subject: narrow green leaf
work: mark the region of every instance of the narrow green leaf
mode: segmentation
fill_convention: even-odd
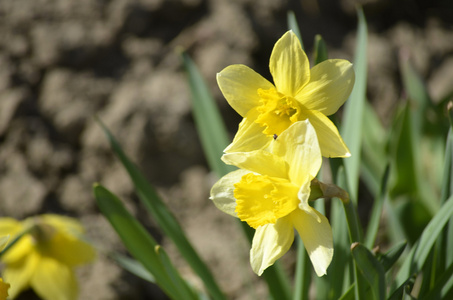
[[[106,135],[114,152],[118,157],[129,174],[133,182],[139,197],[142,202],[160,226],[166,235],[174,242],[181,254],[204,283],[206,288],[214,299],[225,299],[225,297],[215,281],[213,275],[194,249],[176,219],[166,206],[162,201],[152,186],[148,182],[144,176],[139,170],[138,167],[129,160],[116,140],[101,121],[98,120]]]
[[[397,300],[406,299],[405,296],[405,295],[410,294],[415,283],[415,276],[411,276],[411,277],[404,281],[388,298],[388,300]]]
[[[367,122],[363,122],[362,158],[361,169],[361,176],[373,195],[377,195],[379,191],[381,180],[385,170],[385,166],[384,162],[388,160],[386,146],[388,142],[387,139],[387,133],[374,109],[369,102],[365,101],[364,112],[364,119]]]
[[[375,241],[379,227],[380,219],[382,212],[384,204],[385,199],[387,196],[387,186],[390,168],[391,167],[387,166],[383,177],[381,183],[381,187],[379,195],[375,199],[371,213],[369,222],[367,232],[365,236],[365,243],[366,247],[371,248],[374,246]]]
[[[183,294],[186,299],[191,299],[196,300],[197,297],[193,290],[189,286],[185,280],[179,275],[179,273],[172,263],[170,259],[164,249],[159,245],[154,249],[164,268],[166,272],[171,279],[175,284],[179,290],[178,293]]]
[[[302,37],[299,28],[297,20],[295,15],[293,11],[288,11],[287,16],[287,23],[288,29],[293,31],[295,33],[299,40],[301,44],[302,49],[304,49],[304,47]]]
[[[379,262],[382,264],[383,268],[386,272],[390,270],[390,269],[396,262],[400,257],[404,251],[407,245],[407,241],[401,241],[401,242],[395,245],[389,250],[385,253],[384,254],[380,254],[378,257]]]
[[[354,292],[355,288],[355,284],[352,284],[347,291],[343,294],[339,300],[355,300],[355,294]]]
[[[296,271],[294,285],[294,289],[293,300],[308,299],[309,295],[309,291],[311,280],[311,263],[302,241],[302,239],[297,234],[297,252]]]
[[[326,44],[324,40],[321,35],[317,34],[315,37],[314,54],[314,64],[316,65],[328,59],[327,48]]]
[[[384,269],[377,259],[366,247],[358,243],[356,243],[351,246],[351,251],[355,261],[359,269],[368,283],[371,288],[372,294],[375,299],[384,300],[386,292],[385,279],[385,273]]]
[[[285,300],[286,299],[291,299],[292,292],[290,287],[289,282],[283,269],[280,264],[275,263],[275,264],[265,270],[262,276],[265,280],[267,284],[269,292],[273,299]]]
[[[440,277],[430,291],[430,292],[425,295],[420,299],[424,300],[432,300],[451,299],[451,295],[453,292],[453,264],[451,264]]]
[[[103,214],[107,219],[120,237],[123,243],[128,250],[137,260],[141,262],[146,269],[153,274],[158,285],[173,299],[182,299],[183,296],[178,293],[178,289],[167,275],[160,260],[154,252],[154,248],[157,244],[156,242],[143,227],[125,208],[119,199],[113,194],[105,188],[100,185],[95,185],[93,189],[97,205]]]
[[[453,195],[445,203],[425,228],[420,238],[411,250],[408,256],[404,262],[396,277],[395,282],[397,286],[401,285],[408,278],[413,274],[419,272],[422,268],[434,244],[442,230],[452,216],[453,214]]]
[[[126,256],[119,253],[114,252],[109,254],[110,257],[114,260],[124,269],[128,271],[136,276],[152,283],[156,283],[154,276],[139,262],[136,260]]]
[[[345,158],[344,163],[346,171],[348,186],[348,190],[354,203],[357,204],[358,194],[359,175],[361,160],[361,152],[363,115],[364,105],[366,98],[367,66],[367,58],[366,54],[367,48],[367,25],[363,11],[360,7],[357,12],[358,14],[358,27],[356,51],[354,64],[355,70],[355,84],[351,94],[344,107],[343,121],[343,125],[341,129],[341,134],[351,153],[351,157]]]
[[[229,172],[233,171],[235,168],[232,166],[224,164],[220,159],[229,141],[228,134],[219,111],[211,94],[204,80],[195,64],[185,52],[182,52],[183,63],[188,76],[189,83],[191,94],[191,98],[193,102],[193,110],[195,122],[208,163],[211,169],[220,177]]]

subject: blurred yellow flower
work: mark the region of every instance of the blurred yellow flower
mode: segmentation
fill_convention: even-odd
[[[212,188],[210,198],[219,209],[246,222],[252,227],[256,229],[250,253],[251,268],[259,275],[268,267],[288,251],[294,240],[294,227],[298,231],[318,276],[324,275],[332,259],[333,253],[332,231],[327,218],[311,207],[308,202],[310,194],[310,184],[317,174],[321,166],[322,158],[315,130],[308,120],[295,122],[276,139],[271,141],[270,152],[265,150],[259,150],[243,153],[235,153],[225,154],[223,158],[225,162],[235,165],[241,169],[231,172],[220,179]]]
[[[0,300],[6,300],[6,299],[8,296],[8,290],[10,286],[8,283],[3,282],[3,280],[4,279],[0,278]]]
[[[10,234],[13,239],[26,230],[26,234],[1,257],[1,261],[6,265],[3,274],[4,279],[11,284],[10,297],[14,298],[22,291],[30,287],[44,300],[69,300],[76,299],[78,294],[78,287],[74,272],[74,267],[95,260],[95,251],[93,247],[81,239],[81,235],[84,231],[80,223],[75,219],[58,215],[46,214],[26,219],[21,222],[11,218],[0,218],[0,235]]]
[[[297,37],[292,31],[288,31],[279,39],[275,45],[270,58],[270,69],[275,85],[270,82],[248,67],[243,65],[230,65],[217,74],[217,82],[224,96],[230,105],[244,118],[232,143],[225,149],[226,153],[251,151],[267,147],[275,136],[278,136],[293,123],[308,119],[315,129],[317,133],[322,155],[326,157],[348,157],[350,154],[336,127],[327,116],[335,113],[338,109],[347,99],[352,90],[355,78],[354,71],[351,63],[341,59],[330,59],[318,64],[310,69],[308,58],[303,50]]]

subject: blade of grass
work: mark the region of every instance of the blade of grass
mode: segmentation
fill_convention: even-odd
[[[214,299],[226,299],[223,293],[218,286],[212,274],[206,265],[201,259],[187,238],[184,232],[174,216],[162,201],[152,186],[151,186],[135,164],[130,161],[116,140],[103,123],[98,118],[98,121],[107,137],[114,152],[120,160],[127,171],[134,184],[135,188],[140,199],[167,236],[174,242],[181,254],[204,283],[208,291]]]
[[[163,289],[165,293],[173,299],[193,299],[181,293],[184,287],[176,286],[167,274],[161,261],[154,252],[154,249],[157,245],[156,241],[152,238],[139,222],[127,211],[119,199],[113,194],[101,185],[95,184],[93,189],[97,205],[103,214],[107,219],[120,237],[128,251],[154,276],[158,285]]]
[[[421,236],[414,246],[405,260],[395,279],[396,286],[403,284],[412,274],[417,273],[421,270],[433,246],[442,230],[452,216],[453,214],[453,195],[445,203],[425,228]]]
[[[226,129],[219,111],[215,105],[215,102],[204,80],[195,64],[185,52],[181,53],[184,67],[187,73],[191,94],[191,98],[193,102],[193,110],[195,122],[208,163],[211,169],[220,177],[234,170],[234,167],[223,163],[220,159],[224,150],[228,144],[229,139]]]
[[[355,70],[355,84],[350,96],[344,107],[343,121],[343,125],[341,129],[341,134],[346,144],[349,148],[352,156],[344,159],[344,163],[347,177],[348,189],[352,201],[357,205],[358,195],[358,189],[361,154],[361,146],[364,103],[366,100],[365,95],[366,91],[367,71],[367,58],[366,54],[367,48],[367,25],[363,11],[360,7],[357,11],[358,17],[358,27],[356,51],[354,64]]]
[[[377,259],[366,247],[358,243],[356,243],[351,246],[351,251],[354,259],[359,269],[368,283],[371,288],[372,296],[373,294],[374,299],[384,300],[386,295],[385,274],[384,269]]]

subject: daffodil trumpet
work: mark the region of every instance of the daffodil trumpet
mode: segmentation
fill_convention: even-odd
[[[256,230],[252,243],[250,254],[250,260],[253,271],[259,275],[288,251],[294,240],[294,227],[302,239],[315,271],[318,276],[325,275],[332,259],[333,253],[332,231],[328,219],[309,205],[310,187],[321,166],[322,158],[316,132],[309,120],[294,122],[288,129],[279,134],[278,138],[272,140],[267,150],[259,150],[243,153],[228,153],[223,156],[223,161],[241,168],[222,177],[212,188],[210,198],[219,209],[246,222]]]
[[[296,122],[308,119],[314,128],[317,135],[322,155],[326,157],[349,157],[350,153],[339,133],[337,128],[327,116],[334,114],[347,99],[352,90],[355,78],[354,71],[351,63],[342,59],[329,59],[310,68],[308,59],[296,35],[292,31],[288,31],[276,42],[271,55],[269,65],[274,84],[269,81],[245,65],[230,65],[217,74],[217,81],[220,89],[231,107],[243,117],[232,143],[225,149],[225,153],[246,152],[265,148],[288,127]]]

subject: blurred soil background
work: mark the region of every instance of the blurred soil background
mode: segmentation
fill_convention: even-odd
[[[104,255],[103,251],[125,251],[117,236],[97,209],[91,191],[93,182],[99,182],[120,196],[131,210],[173,256],[178,266],[194,285],[200,285],[147,214],[134,194],[132,185],[125,171],[113,155],[103,134],[93,118],[97,114],[116,136],[129,155],[147,175],[180,221],[192,242],[210,266],[222,287],[231,299],[263,299],[267,291],[250,269],[248,262],[249,247],[234,219],[218,211],[208,199],[210,188],[216,179],[208,169],[192,117],[190,95],[177,48],[184,47],[196,62],[214,94],[232,136],[241,118],[227,105],[216,85],[215,74],[230,64],[244,63],[270,79],[268,61],[274,43],[287,29],[287,10],[295,11],[309,58],[315,34],[322,34],[328,45],[329,57],[353,60],[356,32],[355,0],[308,0],[304,1],[196,0],[0,0],[0,215],[21,218],[43,213],[56,213],[77,217],[86,226],[88,236],[101,250],[98,262],[78,270],[82,299],[165,299],[156,288],[121,269]],[[385,125],[394,111],[395,105],[404,94],[399,73],[399,57],[403,54],[411,59],[427,83],[433,100],[441,99],[451,88],[453,80],[453,6],[449,0],[417,1],[368,0],[362,2],[369,26],[368,57],[368,97]],[[288,253],[284,258],[286,267],[292,268],[293,256]],[[21,299],[32,299],[28,292]]]

